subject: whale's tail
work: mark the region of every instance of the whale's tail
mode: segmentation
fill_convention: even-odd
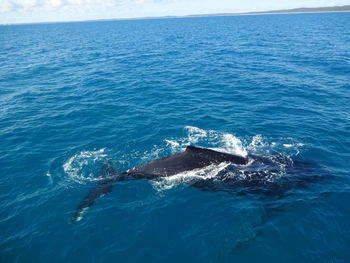
[[[92,188],[78,206],[73,216],[70,220],[71,223],[80,221],[83,217],[88,208],[95,204],[96,200],[98,198],[111,193],[113,187],[113,183],[126,179],[125,173],[118,174],[111,163],[106,163],[101,169],[101,175],[106,179],[97,183],[95,187]]]

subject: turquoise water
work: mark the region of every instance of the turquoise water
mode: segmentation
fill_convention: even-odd
[[[195,18],[0,26],[0,262],[288,262],[350,262],[350,181],[349,177],[350,137],[350,13]],[[220,167],[198,174],[183,174],[155,181],[139,180],[118,182],[111,194],[99,199],[80,222],[73,224],[68,223],[78,204],[93,185],[101,179],[100,167],[109,160],[120,171],[159,157],[182,151],[189,144],[220,149],[237,154],[281,155],[291,160],[304,162],[316,167],[316,174],[327,179],[291,187],[278,197],[259,193],[239,194],[235,191],[206,191],[190,186],[193,178],[215,174]],[[288,176],[288,171],[281,171],[279,177]]]

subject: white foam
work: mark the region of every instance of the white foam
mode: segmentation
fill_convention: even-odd
[[[240,139],[236,137],[232,134],[227,133],[223,133],[212,130],[205,130],[197,127],[191,126],[184,127],[188,137],[174,139],[174,138],[165,140],[172,153],[178,152],[185,149],[189,145],[194,145],[206,147],[215,150],[234,154],[242,156],[247,156],[247,152],[242,143]]]
[[[241,140],[231,134],[223,134],[222,137],[221,141],[222,141],[224,145],[224,149],[228,151],[230,153],[236,154],[241,156],[246,157],[248,154],[246,150],[243,146]]]
[[[214,165],[214,164],[203,168],[197,169],[190,171],[188,171],[171,176],[167,177],[159,178],[159,180],[152,181],[152,186],[159,191],[166,190],[174,187],[181,184],[186,184],[193,183],[199,180],[203,180],[210,179],[214,177],[221,171],[226,168],[229,164],[230,163],[220,163],[222,164]]]
[[[180,143],[173,140],[167,140],[166,138],[165,142],[169,145],[167,146],[170,146],[172,152],[174,152],[180,148],[181,147]]]
[[[188,134],[188,143],[190,144],[194,144],[198,142],[201,138],[207,137],[208,134],[207,131],[204,130],[197,127],[191,126],[186,126],[185,129],[187,130]]]
[[[88,181],[98,181],[104,178],[98,176],[94,173],[94,169],[96,169],[96,163],[104,160],[107,156],[104,148],[94,151],[82,151],[69,158],[63,165],[63,171],[67,174],[69,178],[79,183],[84,183]]]
[[[251,143],[249,144],[247,148],[252,152],[256,152],[268,146],[268,145],[262,135],[258,134],[254,136],[253,137]]]

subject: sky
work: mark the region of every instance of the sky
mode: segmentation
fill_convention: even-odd
[[[350,0],[336,0],[332,1],[322,0],[267,0],[263,1],[259,0],[163,0],[0,0],[0,24],[27,23],[65,21],[74,21],[104,19],[123,18],[131,18],[155,16],[181,15],[198,14],[221,13],[249,12],[281,9],[303,7],[315,7],[345,5],[350,4]]]

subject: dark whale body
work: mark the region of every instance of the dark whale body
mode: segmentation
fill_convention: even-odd
[[[224,186],[226,188],[244,188],[253,191],[268,192],[272,190],[275,193],[282,192],[289,188],[295,186],[295,181],[298,185],[310,181],[316,180],[320,177],[304,176],[304,172],[309,172],[310,166],[304,163],[298,165],[299,169],[287,171],[291,173],[295,172],[303,175],[291,183],[287,176],[280,184],[271,183],[268,178],[271,174],[279,173],[279,168],[274,165],[269,158],[251,155],[246,157],[220,152],[210,149],[192,146],[188,146],[184,152],[161,158],[140,165],[121,173],[114,170],[112,165],[107,164],[103,171],[104,175],[107,179],[100,182],[91,190],[79,205],[72,220],[73,222],[81,220],[85,210],[94,204],[96,199],[111,192],[114,183],[118,181],[133,179],[153,179],[170,176],[184,172],[206,167],[213,164],[229,163],[228,167],[213,178],[209,180],[200,180],[191,185],[202,189],[214,191],[220,189]],[[226,176],[229,174],[242,168],[243,166],[244,170],[238,170],[241,175],[243,171],[244,178],[237,178],[237,176]],[[289,161],[282,160],[285,164]],[[283,158],[278,156],[274,158]]]
[[[214,150],[192,146],[188,146],[184,152],[176,154],[166,157],[158,159],[152,161],[133,168],[125,172],[135,178],[141,178],[152,179],[160,177],[165,177],[170,176],[187,171],[202,168],[212,164],[219,164],[225,162],[244,165],[248,163],[248,159],[244,157],[226,153],[220,152]]]

